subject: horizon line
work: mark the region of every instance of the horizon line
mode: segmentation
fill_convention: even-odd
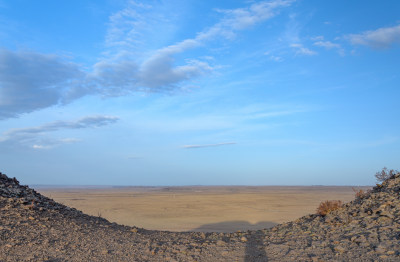
[[[371,187],[376,186],[376,184],[370,185],[357,185],[351,184],[347,185],[327,184],[326,185],[320,184],[315,184],[309,185],[295,184],[287,185],[281,184],[259,185],[247,184],[239,185],[235,184],[229,185],[174,185],[110,185],[76,184],[77,185],[69,184],[30,184],[29,187],[53,188],[117,188],[115,187],[121,188],[125,187],[126,188],[130,187],[147,188],[167,188],[174,187],[172,188],[195,187]]]

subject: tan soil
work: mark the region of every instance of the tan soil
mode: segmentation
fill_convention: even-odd
[[[352,187],[331,187],[326,186],[298,187],[278,186],[248,187],[243,186],[239,187],[171,187],[153,188],[133,187],[111,188],[42,188],[38,190],[42,194],[68,206],[82,211],[87,214],[96,216],[100,215],[110,221],[125,225],[140,227],[153,230],[217,232],[233,232],[237,230],[253,230],[267,228],[285,222],[291,221],[305,215],[314,213],[320,202],[326,200],[340,200],[347,202],[354,199],[354,192]]]
[[[97,261],[101,262],[118,261],[183,261],[239,261],[244,262],[279,261],[400,261],[400,174],[391,177],[376,187],[339,208],[330,212],[325,216],[315,214],[304,216],[293,221],[277,225],[269,229],[242,231],[232,233],[174,232],[150,230],[111,223],[103,218],[87,215],[76,209],[60,204],[28,187],[20,185],[17,179],[8,177],[0,172],[0,261]]]

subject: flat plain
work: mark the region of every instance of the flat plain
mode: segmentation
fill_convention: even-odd
[[[348,202],[354,199],[354,192],[352,187],[348,186],[189,186],[183,187],[88,187],[64,188],[40,187],[36,190],[42,194],[70,207],[80,210],[89,215],[100,216],[112,222],[124,225],[135,226],[153,230],[181,231],[222,232],[234,232],[238,230],[254,230],[271,227],[277,224],[294,220],[302,216],[314,213],[320,202],[327,200],[340,200],[344,202]],[[368,187],[357,187],[356,189],[368,190]]]

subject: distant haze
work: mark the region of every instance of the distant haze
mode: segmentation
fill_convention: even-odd
[[[400,1],[298,1],[294,0],[244,1],[107,1],[27,0],[0,2],[0,171],[18,179],[24,184],[61,185],[136,185],[140,186],[199,185],[374,185],[374,173],[385,167],[400,169],[400,103]]]

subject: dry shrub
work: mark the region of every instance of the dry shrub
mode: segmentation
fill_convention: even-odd
[[[391,169],[392,170],[388,170],[387,167],[384,167],[381,172],[376,172],[375,176],[378,182],[382,182],[390,178],[399,173],[399,171]]]
[[[34,200],[32,200],[30,206],[29,204],[28,209],[32,210],[35,209],[35,204]]]
[[[318,208],[317,209],[317,214],[322,215],[320,216],[325,216],[329,213],[340,208],[343,205],[342,201],[338,200],[327,200],[329,201],[321,202]]]
[[[355,193],[355,197],[356,199],[360,199],[364,198],[367,194],[367,192],[363,191],[365,190],[359,189],[359,190],[354,188],[354,186],[352,189]]]

